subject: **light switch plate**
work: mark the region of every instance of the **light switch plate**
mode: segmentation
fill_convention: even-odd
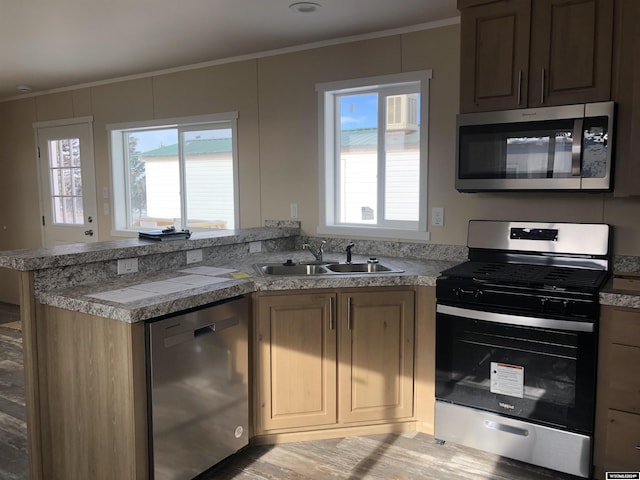
[[[433,207],[432,210],[432,226],[443,226],[444,224],[444,208],[442,207]]]
[[[202,262],[203,258],[203,253],[202,249],[198,249],[194,250],[190,250],[186,252],[186,264],[191,264],[195,263]]]
[[[119,275],[123,274],[134,273],[138,272],[138,258],[128,258],[126,259],[119,259],[117,262],[117,272]]]

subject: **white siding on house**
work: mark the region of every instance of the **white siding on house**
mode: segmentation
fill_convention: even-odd
[[[363,224],[375,224],[378,220],[377,192],[378,184],[376,151],[371,150],[352,153],[342,153],[341,158],[341,179],[340,183],[342,202],[341,221],[346,223]],[[417,150],[387,153],[386,169],[385,202],[386,208],[384,221],[418,221],[419,183],[419,159]],[[367,212],[373,212],[373,219],[363,214],[363,209]]]
[[[396,152],[387,154],[386,170],[385,209],[385,216],[384,220],[405,221],[418,221],[419,213],[418,205],[419,203],[419,171],[420,169],[418,151],[407,151],[405,152]]]
[[[233,162],[230,154],[220,155],[210,154],[206,155],[193,155],[186,158],[185,179],[188,194],[186,200],[188,225],[182,225],[180,207],[180,182],[178,158],[150,157],[146,158],[147,216],[156,219],[164,219],[171,220],[177,228],[210,228],[212,222],[224,222],[224,228],[235,228],[234,221]]]
[[[205,156],[192,156],[186,158],[187,214],[191,226],[193,223],[222,221],[226,222],[226,228],[234,228],[234,203],[233,180],[233,161],[230,154],[225,158],[213,158]]]
[[[166,158],[150,158],[146,160],[146,183],[147,205],[147,216],[155,218],[164,218],[176,220],[180,218],[180,186],[179,167],[177,158],[170,159]]]

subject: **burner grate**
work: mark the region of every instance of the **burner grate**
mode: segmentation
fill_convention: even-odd
[[[528,264],[504,263],[490,263],[470,261],[443,272],[444,275],[483,281],[490,281],[500,283],[518,285],[541,285],[568,288],[599,288],[606,277],[606,272],[598,270]]]

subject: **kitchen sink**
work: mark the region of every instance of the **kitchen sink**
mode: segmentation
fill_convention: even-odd
[[[255,267],[258,272],[263,275],[277,275],[281,276],[292,275],[314,275],[327,273],[327,271],[323,265],[313,264],[279,264],[256,264]]]
[[[296,264],[288,261],[285,263],[267,263],[254,265],[255,270],[262,276],[309,276],[320,275],[353,274],[384,273],[397,273],[404,271],[391,266],[376,262],[354,263],[337,263],[315,264]]]
[[[325,266],[329,271],[336,273],[377,273],[394,271],[394,269],[379,263],[368,263],[329,264]]]

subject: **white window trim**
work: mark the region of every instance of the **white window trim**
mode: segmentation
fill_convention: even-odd
[[[319,152],[319,222],[317,233],[322,234],[356,236],[363,238],[392,238],[402,240],[430,240],[430,234],[428,230],[428,207],[427,203],[428,167],[429,85],[433,70],[418,71],[317,84],[319,120],[318,124]],[[334,125],[336,113],[334,101],[328,101],[327,95],[334,99],[332,92],[346,93],[351,89],[358,90],[365,87],[390,87],[394,84],[402,84],[411,82],[420,82],[421,101],[420,106],[421,121],[420,132],[420,209],[417,229],[386,228],[378,225],[335,224],[335,134]],[[327,154],[331,155],[331,161],[327,161]]]
[[[127,229],[119,228],[119,217],[126,208],[125,158],[123,141],[121,130],[152,128],[176,128],[180,131],[186,131],[203,125],[219,123],[229,123],[234,133],[232,140],[232,146],[234,193],[234,217],[235,229],[239,228],[239,173],[237,139],[237,125],[238,111],[214,114],[172,118],[133,122],[107,124],[106,129],[108,133],[108,151],[111,167],[112,217],[112,223],[111,236],[137,237],[139,231],[145,228],[135,229]],[[118,162],[114,157],[113,148],[114,144],[119,151]]]

